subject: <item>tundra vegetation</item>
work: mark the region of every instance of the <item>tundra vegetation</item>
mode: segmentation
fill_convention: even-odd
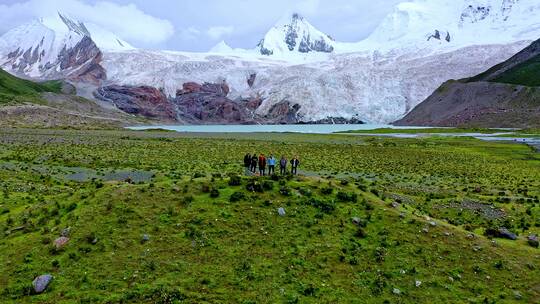
[[[470,138],[429,137],[403,139],[336,135],[260,134],[226,135],[197,134],[191,135],[166,132],[97,131],[1,129],[0,138],[0,302],[5,303],[536,303],[540,301],[540,252],[527,237],[540,233],[540,154],[531,147],[515,143],[486,142]],[[252,152],[287,156],[300,155],[300,176],[243,177],[242,157]],[[48,273],[54,278],[42,293],[37,294],[31,281]]]

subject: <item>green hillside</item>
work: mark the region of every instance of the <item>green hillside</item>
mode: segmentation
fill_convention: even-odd
[[[539,232],[540,155],[528,146],[457,138],[425,138],[412,139],[362,138],[346,135],[248,134],[186,135],[169,132],[0,130],[0,213],[0,303],[426,303],[537,303],[540,299],[539,249],[527,245],[526,236]],[[265,151],[301,157],[301,176],[265,178],[241,176],[244,152]],[[485,238],[485,230],[502,226],[520,235],[517,241]],[[32,294],[32,279],[45,273],[55,276],[45,293]],[[52,243],[63,233],[71,238],[65,246],[57,249]],[[284,208],[285,216],[278,215],[278,208]]]
[[[496,82],[536,87],[536,86],[540,86],[540,55],[539,55],[525,62],[520,64],[513,68],[503,73],[491,81]]]
[[[0,69],[0,104],[10,103],[33,102],[40,102],[39,93],[48,92],[60,93],[62,85],[60,81],[53,81],[38,83],[18,78]]]

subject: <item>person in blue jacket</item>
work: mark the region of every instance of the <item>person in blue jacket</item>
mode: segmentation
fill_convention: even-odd
[[[272,175],[275,174],[275,170],[276,160],[273,155],[270,155],[269,159],[268,157],[268,175]]]

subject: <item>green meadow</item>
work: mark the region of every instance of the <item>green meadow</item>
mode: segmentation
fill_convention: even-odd
[[[540,153],[528,145],[453,137],[387,138],[341,135],[261,134],[187,134],[153,131],[97,131],[0,129],[0,303],[540,303],[540,250],[528,244],[527,236],[540,233]],[[242,161],[245,153],[260,153],[300,157],[300,176],[245,177]],[[44,293],[34,294],[31,280],[45,273],[55,277]],[[517,235],[517,240],[498,238],[487,232],[505,228]],[[66,245],[58,247],[52,243],[63,234],[70,238]]]

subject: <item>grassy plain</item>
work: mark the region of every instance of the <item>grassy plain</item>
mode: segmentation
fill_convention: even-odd
[[[416,139],[398,139],[336,135],[263,134],[181,134],[169,132],[96,131],[2,129],[0,138],[0,302],[11,303],[536,303],[540,302],[540,250],[527,245],[526,236],[540,232],[540,153],[525,145],[481,141],[468,138],[425,137]],[[301,157],[301,176],[267,178],[243,176],[242,156],[253,152]],[[55,278],[44,294],[32,295],[31,282],[37,275],[51,273]],[[485,229],[504,227],[519,235],[518,240],[489,239],[484,234]],[[64,247],[56,250],[52,243],[69,226],[70,242]],[[278,208],[285,208],[286,216],[278,216]]]

